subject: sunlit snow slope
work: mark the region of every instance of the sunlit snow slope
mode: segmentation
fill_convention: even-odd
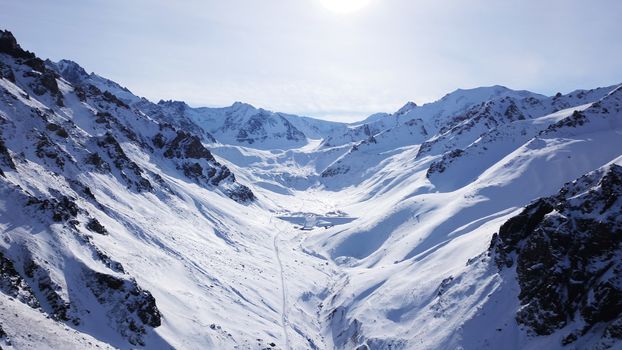
[[[225,108],[193,108],[178,100],[152,103],[116,83],[84,70],[76,63],[44,61],[20,47],[9,32],[0,32],[0,323],[1,349],[85,349],[89,348],[204,349],[622,349],[622,88],[615,86],[548,96],[496,86],[454,91],[437,101],[420,106],[410,102],[393,114],[376,114],[359,123],[345,124],[267,111],[240,102]]]

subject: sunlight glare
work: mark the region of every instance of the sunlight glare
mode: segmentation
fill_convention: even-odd
[[[320,0],[323,6],[329,10],[334,12],[341,13],[349,13],[357,11],[370,4],[371,0]]]

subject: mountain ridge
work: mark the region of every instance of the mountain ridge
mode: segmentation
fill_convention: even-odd
[[[615,86],[548,96],[496,86],[457,90],[430,104],[408,103],[393,114],[377,114],[362,122],[345,124],[269,111],[239,102],[224,108],[191,107],[180,101],[151,102],[112,81],[83,70],[77,63],[45,61],[22,49],[9,32],[0,32],[0,280],[0,332],[2,348],[84,348],[397,349],[492,348],[524,349],[615,348],[622,344],[618,296],[622,271],[616,266],[619,244],[620,170],[622,163],[622,87]],[[581,290],[574,285],[577,280],[587,281]]]

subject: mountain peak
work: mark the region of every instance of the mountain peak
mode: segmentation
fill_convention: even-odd
[[[184,108],[188,106],[184,101],[172,100],[173,99],[166,100],[160,99],[157,104],[160,106],[169,107]]]
[[[402,115],[405,114],[418,106],[415,102],[409,101],[403,106],[394,114],[398,115]]]
[[[34,54],[21,48],[16,39],[10,31],[6,30],[0,30],[0,53],[5,53],[11,56],[18,58],[34,58],[35,56]]]
[[[250,104],[244,102],[236,101],[229,107],[236,109],[255,109],[257,108]]]
[[[62,59],[55,64],[60,74],[68,81],[72,83],[79,83],[86,79],[89,75],[84,68],[77,63],[73,61],[65,59]]]
[[[67,59],[62,59],[56,63],[59,67],[59,68],[66,69],[70,69],[82,72],[84,72],[84,74],[88,74],[84,68],[74,61]]]
[[[484,86],[473,88],[466,88],[468,89],[459,88],[448,94],[443,98],[450,96],[485,96],[483,95],[491,96],[500,95],[507,92],[514,91],[502,85],[493,85],[491,86]]]
[[[515,90],[499,85],[495,85],[491,86],[487,86],[468,89],[458,89],[446,95],[439,100],[448,105],[456,105],[465,106],[472,105],[502,97],[513,97],[519,99],[530,97],[534,97],[541,98],[545,96],[524,90]]]

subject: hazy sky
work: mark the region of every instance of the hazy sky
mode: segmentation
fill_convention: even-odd
[[[65,58],[75,60],[85,68],[125,85],[135,93],[153,100],[166,99],[183,100],[194,106],[226,106],[237,100],[274,110],[345,121],[362,118],[371,113],[383,111],[392,112],[409,100],[419,103],[430,102],[455,89],[497,84],[549,94],[622,82],[622,1],[550,0],[269,0],[185,0],[181,1],[137,0],[0,0],[0,26],[13,32],[23,47],[54,60]]]

